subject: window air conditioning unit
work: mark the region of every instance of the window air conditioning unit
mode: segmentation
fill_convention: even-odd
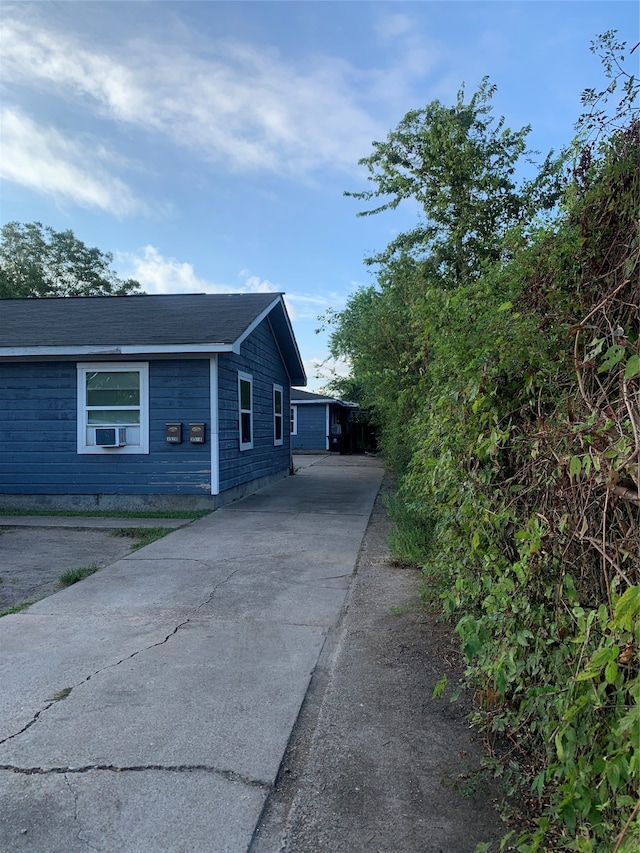
[[[126,427],[112,427],[110,428],[96,428],[95,433],[95,443],[97,446],[110,447],[120,447],[126,445]]]

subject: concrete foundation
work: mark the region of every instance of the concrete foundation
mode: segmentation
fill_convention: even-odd
[[[48,511],[54,510],[79,511],[170,511],[214,510],[240,499],[289,476],[291,471],[285,469],[273,475],[250,481],[216,495],[164,494],[141,494],[137,495],[109,494],[24,494],[0,495],[0,509]]]

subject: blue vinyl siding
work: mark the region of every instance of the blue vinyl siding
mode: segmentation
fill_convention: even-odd
[[[76,446],[77,396],[76,362],[5,363],[0,365],[0,494],[209,494],[211,485],[210,407],[210,381],[209,358],[177,360],[156,360],[149,363],[149,385],[150,453],[137,455],[78,455]],[[189,422],[204,422],[207,426],[207,442],[203,445],[192,445],[188,440]],[[183,444],[169,445],[165,437],[166,422],[183,422]]]
[[[274,446],[273,403],[273,383],[283,386],[283,411],[288,412],[290,382],[267,318],[258,327],[242,345],[240,356],[230,353],[220,354],[218,358],[220,458],[220,492],[250,481],[275,475],[290,468],[289,427],[288,419],[284,417],[283,444]],[[253,449],[240,451],[239,436],[238,371],[251,374],[253,379]]]
[[[149,363],[149,454],[77,454],[77,379],[76,360],[40,362],[0,362],[0,495],[210,495],[212,442],[210,358],[150,358],[126,359]],[[286,472],[290,465],[290,419],[283,417],[283,444],[274,446],[273,385],[283,388],[283,411],[288,412],[290,401],[290,381],[268,319],[264,320],[242,345],[240,354],[222,353],[217,356],[218,384],[219,492]],[[238,370],[253,376],[253,448],[241,452],[239,448]],[[189,443],[188,423],[205,423],[206,439],[204,444]],[[183,424],[182,444],[166,443],[166,423]]]
[[[327,450],[327,403],[311,404],[297,405],[297,435],[292,437],[292,446],[294,450],[323,451]]]

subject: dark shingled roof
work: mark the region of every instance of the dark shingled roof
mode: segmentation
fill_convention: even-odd
[[[199,294],[123,296],[119,297],[78,297],[0,300],[0,346],[73,346],[94,345],[105,346],[224,343],[232,344],[245,330],[280,295],[272,293],[211,295]]]
[[[312,403],[335,403],[343,406],[352,408],[357,407],[357,404],[336,399],[323,394],[291,388],[291,404]]]
[[[335,399],[322,394],[291,388],[291,402],[333,402]]]
[[[11,349],[21,350],[13,356],[38,355],[38,349],[54,348],[61,354],[67,349],[71,355],[75,348],[103,348],[111,352],[121,347],[135,347],[142,353],[147,346],[152,351],[183,346],[188,353],[190,347],[229,348],[238,342],[267,311],[292,379],[297,384],[306,384],[306,378],[281,293],[258,293],[253,294],[204,294],[146,295],[111,297],[80,297],[17,299],[0,299],[0,356],[12,357]]]

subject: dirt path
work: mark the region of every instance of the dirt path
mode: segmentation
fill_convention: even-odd
[[[433,688],[445,671],[452,685],[460,678],[454,639],[448,630],[423,609],[419,597],[419,578],[416,571],[392,566],[386,545],[389,525],[383,505],[383,494],[392,487],[387,477],[379,495],[363,545],[349,606],[331,648],[325,653],[321,668],[316,672],[274,794],[269,801],[251,851],[255,853],[300,853],[322,851],[329,853],[472,853],[477,843],[499,839],[506,830],[495,808],[499,795],[497,787],[480,772],[482,750],[465,718],[471,706],[463,698],[452,704],[448,693],[441,699],[431,700]]]

